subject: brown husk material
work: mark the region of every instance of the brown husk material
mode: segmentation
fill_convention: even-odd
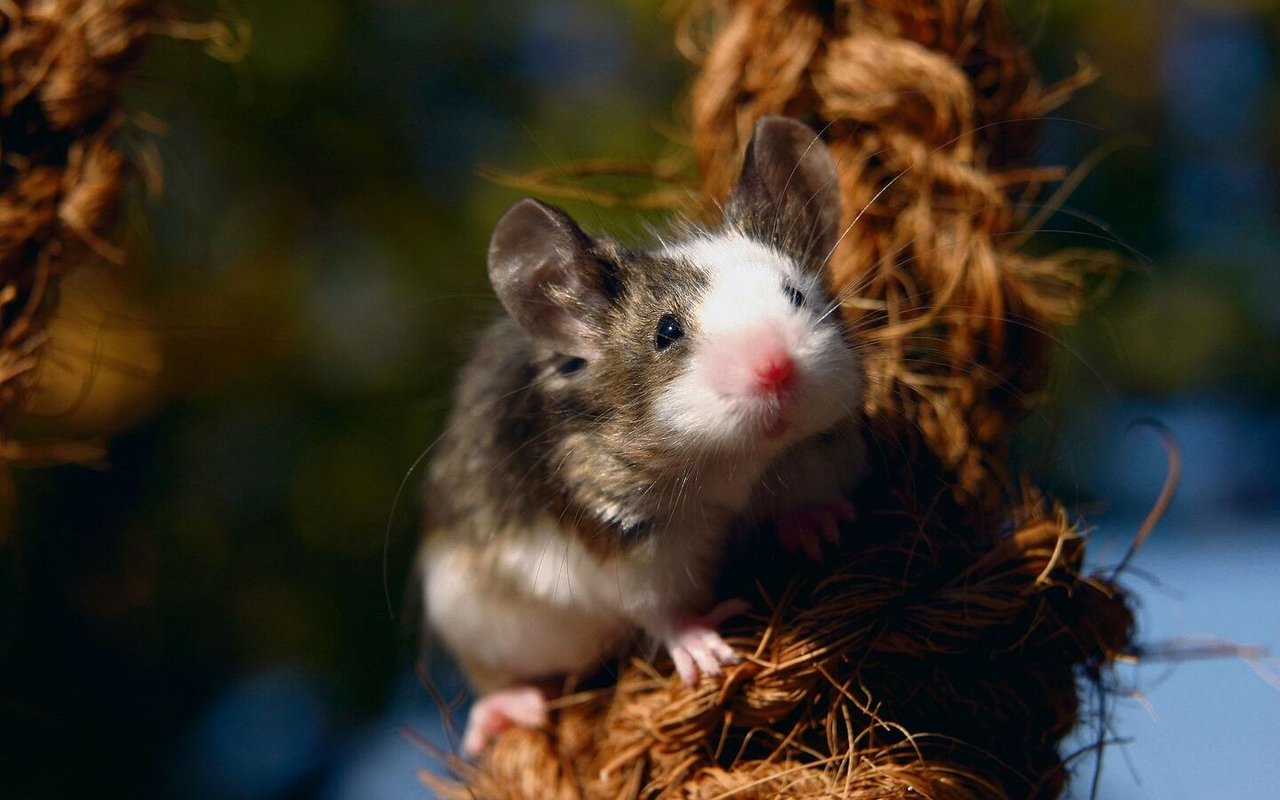
[[[832,284],[846,296],[844,311],[859,338],[870,381],[865,409],[873,432],[873,479],[859,491],[860,521],[846,529],[843,550],[818,567],[785,557],[768,538],[732,556],[722,593],[753,599],[757,613],[726,628],[745,662],[692,688],[682,685],[667,661],[632,658],[620,666],[616,683],[563,697],[549,731],[508,731],[475,765],[452,759],[455,778],[423,777],[444,798],[680,797],[685,798],[1009,798],[1058,796],[1068,777],[1059,745],[1078,720],[1078,688],[1130,648],[1133,620],[1125,597],[1109,579],[1082,574],[1086,538],[1060,506],[1010,479],[1006,452],[1010,430],[1041,392],[1055,329],[1075,320],[1093,279],[1116,265],[1108,255],[1081,251],[1038,256],[1020,250],[1043,215],[1026,203],[1065,172],[1027,166],[1039,120],[1094,76],[1086,69],[1056,87],[1044,86],[1000,3],[992,0],[698,0],[683,16],[678,41],[699,66],[691,97],[691,130],[704,214],[712,218],[740,168],[741,152],[759,116],[787,113],[819,129],[839,163],[847,234],[830,262]],[[548,177],[581,177],[572,168]]]
[[[79,452],[85,448],[58,446],[35,453],[7,436],[13,415],[19,412],[36,370],[45,328],[57,305],[59,277],[78,264],[91,260],[122,264],[127,254],[115,243],[120,209],[133,170],[117,134],[131,124],[119,104],[120,86],[136,65],[149,38],[155,34],[204,41],[213,53],[234,37],[229,25],[183,22],[180,7],[157,0],[0,0],[0,466],[12,458],[60,460],[57,454]]]
[[[48,0],[41,2],[0,2],[0,177],[0,385],[0,425],[16,403],[35,364],[43,326],[55,302],[57,277],[88,250],[118,261],[123,257],[108,243],[127,175],[126,160],[112,142],[112,133],[121,125],[121,116],[115,109],[117,84],[136,59],[150,30],[149,19],[153,1],[91,2]]]

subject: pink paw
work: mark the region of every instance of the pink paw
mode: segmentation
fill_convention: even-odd
[[[540,690],[531,686],[517,686],[496,691],[479,698],[471,709],[461,744],[464,755],[471,757],[479,756],[493,737],[510,727],[542,728],[547,724],[546,698]]]
[[[721,602],[707,615],[686,620],[678,625],[675,633],[666,643],[678,674],[686,684],[693,685],[704,675],[718,675],[722,666],[739,662],[740,658],[715,630],[726,619],[744,613],[750,606],[745,600],[732,599]]]
[[[781,514],[776,521],[776,528],[783,546],[793,554],[802,553],[811,560],[817,562],[822,561],[822,542],[834,545],[840,544],[839,522],[852,522],[856,517],[856,510],[848,501],[840,498],[822,505],[796,508]]]

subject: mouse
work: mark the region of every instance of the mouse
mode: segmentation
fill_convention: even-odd
[[[715,226],[682,221],[643,248],[585,232],[564,210],[534,199],[518,200],[496,222],[488,247],[489,279],[504,311],[483,333],[458,378],[452,409],[426,474],[423,535],[417,565],[428,635],[443,643],[476,693],[460,744],[465,755],[476,756],[507,726],[545,727],[554,680],[596,672],[638,638],[664,649],[686,684],[713,678],[741,658],[718,632],[724,620],[749,610],[741,598],[716,598],[713,591],[730,541],[740,531],[770,524],[789,549],[816,560],[855,511],[845,498],[865,470],[861,401],[864,377],[854,338],[827,283],[824,265],[842,234],[836,163],[814,130],[795,119],[770,115],[755,124],[740,174]]]

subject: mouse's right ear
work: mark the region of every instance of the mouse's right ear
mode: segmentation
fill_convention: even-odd
[[[488,268],[491,284],[507,311],[527,333],[563,354],[589,359],[598,353],[599,318],[610,302],[608,294],[609,276],[605,275],[606,266],[595,254],[592,241],[564,211],[526,197],[509,208],[498,221],[491,237],[488,254]]]

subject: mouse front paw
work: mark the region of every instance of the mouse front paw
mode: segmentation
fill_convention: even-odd
[[[723,666],[739,663],[740,657],[721,637],[716,630],[725,619],[744,613],[750,605],[742,599],[731,599],[720,603],[706,615],[684,619],[677,624],[674,634],[667,639],[666,645],[678,674],[686,684],[693,685],[704,675],[711,676],[719,674]]]
[[[803,554],[815,563],[822,560],[822,543],[839,546],[840,542],[839,526],[841,522],[852,522],[856,517],[856,512],[852,504],[840,497],[825,504],[795,508],[781,514],[777,517],[775,525],[781,543],[792,554]]]

